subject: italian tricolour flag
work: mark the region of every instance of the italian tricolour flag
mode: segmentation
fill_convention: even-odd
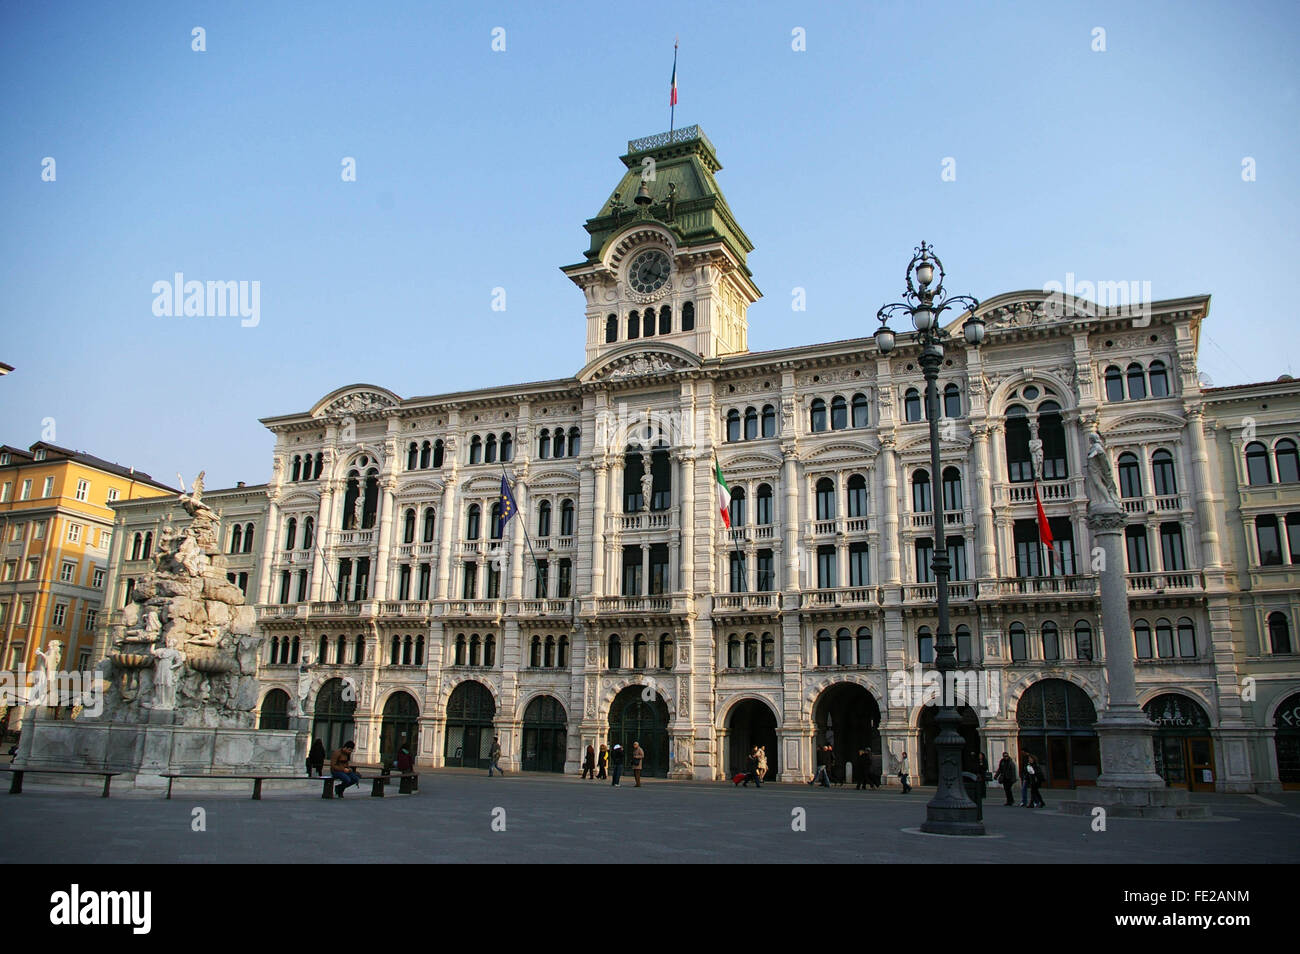
[[[731,525],[729,511],[731,500],[731,493],[724,477],[719,463],[715,459],[715,471],[718,500],[718,504],[724,525],[730,530]]]

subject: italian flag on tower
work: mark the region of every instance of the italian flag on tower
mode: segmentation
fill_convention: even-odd
[[[731,494],[722,472],[720,465],[715,458],[715,473],[719,508],[724,525],[729,529],[731,528],[729,509],[731,501]]]

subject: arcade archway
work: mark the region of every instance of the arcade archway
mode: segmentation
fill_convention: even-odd
[[[355,691],[350,689],[344,681],[338,678],[329,680],[323,684],[317,696],[314,708],[312,737],[321,740],[327,753],[332,753],[348,740],[355,741],[354,713],[356,708]]]
[[[638,741],[645,752],[643,775],[650,777],[666,777],[668,773],[669,736],[667,730],[669,715],[666,703],[656,692],[650,702],[643,697],[647,687],[632,685],[620,691],[611,705],[609,720],[609,745],[621,744],[625,752],[625,770],[630,773],[632,744]]]
[[[1280,781],[1285,790],[1300,790],[1300,692],[1290,696],[1278,707],[1274,719],[1276,732],[1275,737],[1275,747]]]
[[[290,699],[288,693],[280,689],[272,689],[264,698],[260,708],[259,729],[284,730],[289,729],[289,707]]]
[[[851,683],[840,683],[829,687],[819,695],[814,706],[815,746],[811,765],[817,765],[816,750],[825,745],[830,744],[835,757],[834,781],[841,782],[846,779],[845,763],[854,763],[854,777],[859,778],[858,753],[861,748],[868,747],[872,754],[872,764],[867,771],[879,775],[882,762],[879,731],[880,713],[875,699],[865,687]]]
[[[938,783],[938,750],[935,743],[940,730],[937,721],[939,706],[924,706],[919,722],[920,746],[919,759],[922,784],[933,785]],[[961,721],[957,729],[964,741],[962,756],[963,771],[975,771],[978,754],[982,749],[977,715],[969,706],[958,706],[957,712]]]
[[[381,765],[391,765],[396,758],[401,747],[406,746],[413,759],[418,754],[418,726],[419,710],[415,699],[408,692],[394,692],[385,703],[381,725],[380,744]]]
[[[446,711],[445,762],[447,766],[480,768],[486,767],[494,731],[495,704],[491,692],[481,682],[467,681],[456,686],[448,700]]]
[[[1196,791],[1215,791],[1213,743],[1210,732],[1210,720],[1204,709],[1192,699],[1179,693],[1166,693],[1153,698],[1142,708],[1147,716],[1157,727],[1153,743],[1156,770],[1169,786]]]
[[[1096,711],[1087,694],[1073,683],[1059,679],[1046,679],[1035,683],[1025,690],[1018,703],[1016,715],[1019,731],[1020,765],[1030,753],[1046,768],[1051,787],[1076,787],[1080,785],[1094,785],[1100,774],[1100,760],[1098,739],[1095,731]]]
[[[560,702],[552,696],[539,696],[531,701],[525,709],[523,727],[522,768],[526,771],[563,772],[566,756],[567,727],[566,714]]]
[[[758,699],[746,699],[736,703],[731,709],[726,721],[728,731],[725,773],[727,778],[747,770],[749,754],[755,745],[765,748],[767,763],[766,779],[776,779],[779,774],[776,716],[769,705]]]

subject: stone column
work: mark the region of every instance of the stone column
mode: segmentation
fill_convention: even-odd
[[[370,596],[372,600],[384,601],[388,599],[387,582],[394,501],[393,497],[396,486],[396,479],[390,476],[381,479],[379,486],[380,499],[379,504],[380,516],[377,547],[373,572],[373,584]]]
[[[675,452],[679,462],[680,504],[678,509],[682,543],[679,591],[694,593],[696,589],[694,569],[695,565],[695,459],[691,450],[679,450]]]
[[[988,425],[978,425],[972,428],[975,454],[976,511],[978,544],[978,561],[976,571],[977,579],[992,579],[997,577],[995,534],[992,512],[991,474],[989,464]]]
[[[324,555],[331,530],[330,521],[334,488],[334,482],[330,480],[322,480],[314,536],[310,590],[310,601],[315,602],[320,601],[325,572],[325,564]]]
[[[512,599],[521,599],[525,597],[524,588],[524,559],[525,535],[527,528],[525,521],[529,519],[531,513],[528,507],[528,494],[524,479],[526,471],[521,472],[512,489],[518,509],[515,521],[519,526],[515,527],[511,543],[510,560],[510,575],[508,597]],[[558,513],[553,512],[552,516],[553,520],[558,519]]]
[[[782,516],[783,543],[785,560],[785,578],[779,587],[786,592],[796,592],[802,585],[800,574],[799,520],[799,480],[797,472],[797,453],[795,443],[793,439],[782,442],[783,463],[782,468],[782,482],[785,500]]]
[[[264,528],[261,561],[257,591],[257,604],[262,605],[269,603],[269,593],[274,570],[275,557],[279,531],[279,508],[274,494],[268,494],[267,524]]]
[[[449,577],[453,558],[453,545],[455,529],[457,523],[456,500],[456,480],[454,474],[448,474],[445,479],[442,505],[440,509],[441,523],[439,538],[438,569],[434,595],[435,600],[446,600],[448,596]]]
[[[608,479],[608,468],[602,460],[595,460],[592,465],[594,502],[591,529],[591,592],[593,596],[598,597],[605,595],[604,583],[605,567],[604,531],[606,519]]]
[[[878,464],[881,471],[881,488],[882,534],[884,551],[883,584],[897,587],[901,582],[901,561],[899,545],[899,520],[897,494],[897,468],[893,437],[882,436]]]
[[[1209,460],[1203,427],[1203,408],[1198,405],[1186,407],[1187,418],[1186,426],[1191,442],[1192,459],[1195,482],[1195,498],[1198,520],[1200,524],[1201,558],[1202,566],[1208,569],[1217,569],[1223,564],[1217,527],[1220,516],[1215,507]]]

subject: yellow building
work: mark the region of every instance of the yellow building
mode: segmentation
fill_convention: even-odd
[[[46,649],[52,640],[62,645],[61,670],[89,670],[110,552],[114,515],[109,503],[177,493],[143,472],[45,442],[37,442],[27,450],[0,444],[0,665],[11,672],[21,667],[31,670],[37,649]]]

